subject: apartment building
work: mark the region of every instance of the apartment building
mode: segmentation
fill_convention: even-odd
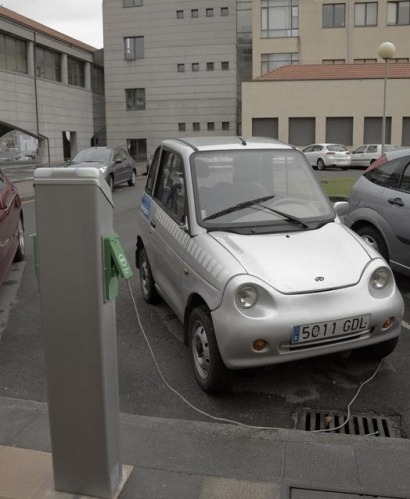
[[[394,0],[365,1],[347,0],[343,2],[289,0],[253,0],[252,30],[253,60],[252,72],[254,80],[243,85],[242,127],[245,135],[266,135],[300,146],[315,142],[340,142],[350,147],[369,142],[381,142],[384,89],[384,75],[385,63],[378,55],[378,48],[385,40],[394,43],[396,50],[394,56],[388,60],[386,94],[386,141],[401,145],[410,145],[410,102],[407,96],[410,85],[410,44],[410,1]]]
[[[251,0],[244,0],[103,0],[107,135],[108,142],[114,145],[126,143],[131,154],[138,159],[144,159],[162,139],[195,135],[233,135],[237,133],[240,116],[240,82],[251,78]]]
[[[38,142],[37,160],[45,162],[62,162],[78,150],[93,143],[105,143],[105,113],[103,65],[101,51],[0,6],[0,137],[14,129],[36,138]]]

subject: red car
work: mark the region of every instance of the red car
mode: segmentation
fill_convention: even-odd
[[[24,228],[22,206],[21,200],[15,186],[6,176],[4,172],[0,169],[0,284],[3,283],[13,261],[20,261],[24,259],[25,250],[24,243]]]

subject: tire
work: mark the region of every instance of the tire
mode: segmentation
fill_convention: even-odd
[[[324,162],[323,159],[319,158],[317,161],[317,169],[321,171],[325,170],[326,167]]]
[[[385,242],[382,236],[378,230],[370,225],[359,227],[356,231],[363,239],[381,254],[382,257],[389,263],[389,256],[387,247]]]
[[[131,173],[130,179],[128,181],[128,185],[131,186],[135,186],[136,182],[136,176],[137,178],[136,171],[133,169]]]
[[[189,317],[188,327],[189,345],[194,373],[197,382],[203,391],[210,393],[226,390],[231,386],[233,378],[233,372],[226,368],[219,351],[212,321],[209,310],[204,306],[193,309]]]
[[[13,261],[15,262],[19,262],[25,259],[25,249],[24,232],[24,228],[23,223],[21,218],[20,217],[18,228],[18,247]]]
[[[359,348],[355,353],[359,356],[368,360],[380,360],[386,357],[392,353],[395,349],[398,342],[398,337],[396,337],[387,341],[366,347]]]
[[[142,248],[139,255],[139,267],[140,283],[143,297],[146,302],[152,304],[158,302],[159,296],[157,292],[155,287],[155,283],[150,266],[146,253],[145,249]]]
[[[342,171],[346,171],[349,169],[346,167],[341,167]]]
[[[111,191],[112,192],[114,188],[114,178],[112,174],[110,175],[109,175],[107,179],[107,183]]]

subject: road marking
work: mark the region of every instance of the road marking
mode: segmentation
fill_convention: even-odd
[[[406,329],[410,330],[410,324],[407,322],[403,320],[402,321],[402,327],[406,328]]]

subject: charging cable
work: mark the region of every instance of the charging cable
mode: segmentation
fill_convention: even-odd
[[[159,366],[141,321],[139,312],[129,280],[126,280],[138,323],[146,343],[155,366],[160,377],[166,387],[192,409],[198,413],[215,421],[231,424],[247,428],[263,430],[281,430],[284,428],[250,425],[233,420],[212,415],[200,409],[187,400],[186,398],[170,385],[164,376]],[[350,408],[358,396],[362,388],[368,383],[374,379],[378,371],[382,361],[380,361],[372,376],[362,383],[360,385],[354,396],[347,407],[348,415],[345,421],[336,428],[315,430],[311,431],[317,433],[332,432],[341,428],[347,424],[351,415]],[[367,435],[369,436],[376,434],[378,432]]]

